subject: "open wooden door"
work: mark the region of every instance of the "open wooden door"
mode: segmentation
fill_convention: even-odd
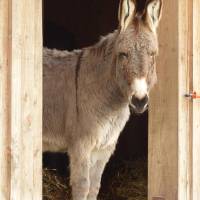
[[[161,22],[159,31],[160,53],[158,60],[158,83],[151,96],[149,116],[149,185],[148,200],[200,200],[200,99],[191,99],[184,96],[195,90],[200,94],[200,25],[199,21],[200,15],[200,2],[197,0],[168,0],[164,2],[163,18]]]

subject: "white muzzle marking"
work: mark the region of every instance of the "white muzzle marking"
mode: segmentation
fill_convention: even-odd
[[[147,94],[147,83],[145,78],[140,78],[142,79],[135,79],[134,83],[133,87],[134,85],[134,96],[138,98],[139,99],[140,99],[144,98]]]

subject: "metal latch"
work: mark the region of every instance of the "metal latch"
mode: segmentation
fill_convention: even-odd
[[[185,95],[185,97],[193,99],[200,99],[200,94],[199,96],[195,90],[194,92],[192,92],[188,94]]]

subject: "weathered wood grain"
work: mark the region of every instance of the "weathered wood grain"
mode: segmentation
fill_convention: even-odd
[[[190,29],[192,20],[191,15],[191,2],[187,0],[180,1],[169,0],[164,2],[163,18],[160,24],[159,37],[160,35],[160,54],[158,60],[158,83],[151,96],[149,119],[149,200],[151,200],[155,197],[159,196],[166,200],[191,200],[191,128],[190,118],[192,106],[191,101],[185,98],[184,95],[189,91],[190,87],[191,59],[191,47],[192,37],[191,39],[192,30]]]
[[[193,149],[192,147],[193,156],[193,160],[192,167],[193,165],[192,188],[192,193],[193,199],[191,200],[199,200],[200,198],[200,99],[196,100],[193,100],[193,137],[192,141]],[[200,1],[198,0],[193,0],[193,89],[197,91],[199,95],[200,93],[200,19]]]
[[[2,0],[0,3],[0,87],[0,200],[21,200],[42,199],[42,0]]]
[[[154,88],[150,97],[149,118],[149,162],[148,171],[149,175],[148,182],[149,184],[148,199],[151,200],[155,197],[159,196],[167,200],[177,200],[178,182],[178,136],[177,132],[178,128],[178,38],[178,16],[177,12],[178,8],[178,1],[170,0],[164,2],[163,15],[160,23],[159,36],[159,40],[160,48],[157,63],[158,82],[155,88]],[[175,16],[172,21],[171,16]]]
[[[5,200],[9,199],[10,191],[9,192],[10,184],[10,145],[9,147],[10,139],[10,118],[9,114],[10,110],[10,68],[8,58],[9,60],[9,2],[6,0],[1,0],[0,3],[0,59],[0,198],[1,200]]]
[[[11,89],[12,93],[11,104],[11,181],[11,199],[19,200],[36,199],[38,200],[42,198],[41,186],[42,182],[41,164],[42,160],[41,156],[42,154],[42,10],[41,6],[42,4],[41,0],[21,0],[20,2],[17,0],[12,0],[12,38],[11,42],[12,46],[11,52],[12,58],[11,64],[12,68],[11,78],[12,76]]]

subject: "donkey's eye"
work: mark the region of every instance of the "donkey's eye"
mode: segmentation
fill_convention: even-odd
[[[150,57],[153,58],[156,56],[156,52],[153,52],[149,53]]]
[[[156,55],[153,53],[151,53],[150,56],[152,58]]]
[[[151,63],[150,63],[152,67],[154,65],[155,61],[155,56],[156,58],[155,53],[151,53],[150,55]]]
[[[128,58],[128,53],[122,52],[120,52],[119,55],[118,55],[120,60],[123,59],[121,60],[126,59]]]

